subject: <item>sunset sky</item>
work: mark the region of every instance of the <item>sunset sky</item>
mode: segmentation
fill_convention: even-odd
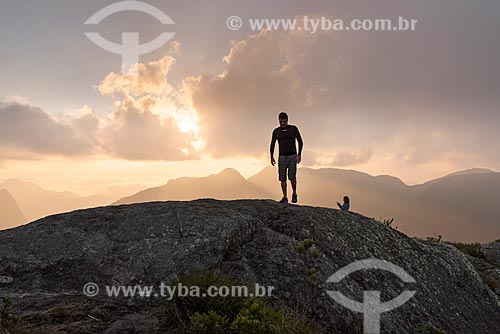
[[[482,167],[500,171],[500,109],[500,2],[496,0],[471,0],[285,1],[145,1],[167,14],[176,24],[164,26],[146,13],[126,12],[113,14],[96,26],[85,26],[85,21],[102,8],[118,1],[74,0],[0,0],[0,182],[9,178],[28,180],[50,189],[69,190],[82,194],[109,193],[117,186],[132,190],[164,184],[168,179],[183,176],[204,176],[232,166],[247,178],[269,165],[269,142],[280,111],[287,111],[289,122],[298,126],[304,139],[303,166],[315,168],[332,167],[359,170],[373,175],[386,174],[398,177],[408,184],[420,183],[461,169]],[[299,18],[305,16],[345,19],[396,19],[400,16],[419,20],[415,31],[252,31],[245,20],[257,18]],[[121,73],[121,57],[96,46],[83,33],[95,30],[110,41],[120,42],[122,32],[139,32],[142,44],[166,31],[175,32],[173,39],[158,49],[140,57],[139,80]],[[232,14],[241,17],[244,23],[240,31],[229,30],[225,22]]]

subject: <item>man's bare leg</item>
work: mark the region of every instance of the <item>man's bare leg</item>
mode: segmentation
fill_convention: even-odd
[[[296,193],[297,180],[295,179],[291,180],[290,181],[292,186],[293,192],[293,194],[297,194]]]
[[[287,197],[287,186],[286,179],[285,181],[281,181],[281,185],[283,196],[283,197]]]

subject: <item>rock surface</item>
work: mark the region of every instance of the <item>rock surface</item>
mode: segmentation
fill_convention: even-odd
[[[416,240],[363,216],[327,208],[281,204],[268,200],[245,200],[223,201],[205,199],[187,202],[158,202],[102,207],[51,216],[21,227],[0,232],[0,276],[5,278],[0,284],[0,296],[10,296],[13,300],[13,312],[20,315],[38,311],[46,312],[58,304],[75,304],[79,311],[79,333],[152,333],[157,320],[150,314],[146,314],[140,304],[154,305],[158,300],[143,301],[134,299],[118,305],[102,293],[105,285],[157,285],[176,274],[212,269],[231,272],[246,280],[274,287],[274,298],[293,305],[307,288],[309,292],[311,309],[317,320],[328,326],[330,334],[341,328],[350,328],[352,333],[361,333],[363,315],[344,308],[327,295],[326,290],[339,290],[352,299],[362,301],[364,290],[380,290],[382,302],[393,299],[406,290],[417,290],[414,297],[401,307],[381,315],[381,333],[415,333],[418,327],[429,322],[453,334],[495,333],[500,323],[499,299],[483,282],[465,255],[449,245]],[[338,283],[326,283],[327,279],[338,270],[355,261],[370,258],[386,260],[402,268],[415,279],[417,283],[404,283],[393,274],[380,270],[364,270],[352,274]],[[319,276],[316,283],[305,282],[305,274],[295,247],[305,238],[312,238],[320,255],[314,262]],[[93,298],[83,296],[82,289],[87,282],[95,282],[101,289],[101,293]],[[74,322],[65,325],[75,326]]]
[[[481,246],[481,250],[484,255],[485,259],[494,264],[497,266],[500,266],[500,240],[496,240],[496,241],[484,244]]]

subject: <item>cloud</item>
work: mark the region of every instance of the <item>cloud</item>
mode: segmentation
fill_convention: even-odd
[[[0,104],[0,157],[25,156],[32,154],[47,154],[73,156],[90,154],[93,150],[92,140],[87,136],[79,136],[71,126],[60,123],[39,108],[15,102]],[[77,122],[82,120],[78,118]]]
[[[196,115],[190,106],[189,101],[183,96],[182,87],[173,87],[168,83],[167,76],[176,60],[172,56],[168,55],[161,59],[143,64],[136,64],[138,76],[123,75],[116,73],[111,73],[96,87],[102,95],[119,98],[115,103],[116,109],[106,121],[106,125],[101,134],[103,149],[112,156],[133,160],[156,160],[175,161],[196,159],[200,158],[198,151],[200,143],[197,131]]]
[[[0,159],[29,159],[38,158],[48,155],[59,155],[68,156],[104,154],[114,157],[131,160],[153,160],[176,161],[200,158],[199,150],[203,144],[199,137],[196,115],[184,93],[182,85],[174,88],[167,82],[167,76],[176,59],[168,55],[158,60],[144,64],[136,64],[138,77],[112,73],[108,74],[95,88],[103,95],[114,97],[116,109],[109,115],[97,114],[88,104],[78,110],[65,113],[57,118],[51,116],[39,108],[16,102],[0,102]]]
[[[272,129],[278,125],[277,116],[280,111],[285,110],[291,114],[299,112],[305,114],[314,113],[319,106],[328,104],[328,89],[324,87],[321,78],[312,81],[305,73],[308,66],[313,60],[309,57],[321,48],[319,44],[330,40],[333,37],[320,34],[316,36],[299,32],[287,33],[264,30],[243,40],[234,43],[224,59],[228,67],[218,76],[205,75],[190,78],[185,84],[190,89],[192,100],[200,119],[202,137],[207,141],[206,149],[216,157],[220,157],[243,154],[252,155],[259,155],[267,151]],[[323,53],[335,58],[335,54],[323,48]]]
[[[404,169],[440,163],[459,165],[479,164],[500,166],[496,145],[500,139],[496,126],[500,121],[497,110],[498,100],[500,46],[496,41],[498,21],[488,6],[478,8],[464,4],[451,9],[445,4],[436,5],[432,15],[421,5],[362,6],[351,10],[350,3],[331,5],[331,13],[371,18],[407,16],[421,19],[415,32],[383,32],[365,31],[349,32],[261,31],[230,43],[225,52],[223,69],[210,75],[210,69],[182,77],[178,85],[168,80],[176,61],[173,55],[167,55],[159,60],[137,65],[140,79],[111,72],[95,87],[103,95],[115,99],[115,111],[105,116],[92,111],[72,117],[65,122],[51,118],[42,122],[62,127],[57,135],[70,140],[45,143],[39,147],[32,141],[30,145],[14,135],[9,139],[0,141],[4,152],[7,144],[42,153],[72,155],[72,151],[103,152],[115,157],[130,159],[174,160],[199,159],[200,155],[209,154],[217,158],[267,155],[272,129],[277,126],[277,114],[284,109],[290,116],[290,123],[298,125],[304,139],[304,162],[311,165],[360,166],[379,163]],[[464,27],[464,22],[477,21],[483,24]],[[182,50],[177,42],[171,47],[176,53]],[[334,16],[323,13],[309,17]],[[213,59],[207,59],[205,64],[213,64]],[[191,65],[187,59],[184,67]]]
[[[331,162],[331,165],[338,167],[343,167],[356,165],[365,163],[369,162],[373,154],[371,150],[363,149],[357,152],[355,151],[343,151],[336,153],[334,157]]]
[[[193,135],[188,133],[183,133],[177,126],[171,117],[163,118],[159,115],[152,112],[150,107],[154,106],[154,101],[143,101],[139,103],[132,100],[125,100],[114,113],[111,124],[104,130],[103,134],[104,146],[106,150],[110,155],[130,160],[158,160],[173,161],[195,159],[199,158],[198,154],[194,148],[192,143],[195,139]]]
[[[172,92],[172,87],[167,81],[167,76],[169,71],[175,62],[175,59],[171,56],[166,56],[161,59],[144,64],[140,63],[134,65],[135,71],[138,75],[124,75],[117,73],[111,73],[106,76],[104,80],[99,83],[97,87],[101,94],[107,96],[117,96],[122,97],[133,96],[138,97],[146,95],[162,95],[166,96]]]
[[[493,55],[500,56],[499,43],[484,45],[488,51],[477,55],[479,36],[490,42],[495,41],[492,32],[479,27],[472,27],[466,31],[459,24],[461,18],[471,15],[478,18],[481,12],[457,11],[445,21],[456,29],[443,29],[444,23],[433,16],[415,32],[324,32],[313,34],[294,31],[272,31],[264,30],[232,43],[224,59],[227,67],[217,75],[204,75],[189,78],[185,84],[189,88],[194,106],[200,118],[200,133],[207,143],[206,150],[216,157],[235,156],[241,154],[259,156],[267,154],[271,131],[277,124],[277,115],[282,109],[289,113],[291,123],[299,126],[304,140],[304,160],[309,164],[343,166],[379,163],[400,168],[412,168],[417,165],[448,164],[460,168],[479,164],[500,166],[500,157],[494,150],[500,137],[492,124],[498,124],[500,118],[494,106],[498,104],[498,95],[492,91],[498,85],[498,75],[492,66],[498,62]],[[406,13],[407,18],[415,14],[410,9],[398,8],[390,10],[392,14]],[[367,12],[367,17],[377,18],[376,14]]]
[[[30,101],[26,97],[19,95],[10,95],[2,98],[2,100],[3,100],[8,103],[13,103],[26,104],[26,105],[30,104]]]

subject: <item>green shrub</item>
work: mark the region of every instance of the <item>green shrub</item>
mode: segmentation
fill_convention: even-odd
[[[393,226],[394,218],[388,219],[382,219],[382,217],[381,216],[379,220],[374,219],[376,218],[371,218],[378,223],[379,223],[385,226],[386,227],[397,230],[398,228],[397,226]]]
[[[230,333],[229,328],[229,323],[227,317],[218,314],[211,310],[206,313],[195,313],[190,316],[190,321],[188,329],[184,332],[187,334],[204,334],[208,333],[215,334],[225,334]]]
[[[293,310],[286,312],[282,311],[283,316],[281,326],[281,330],[274,333],[289,334],[319,334],[326,333],[326,329],[322,326],[308,318],[305,313],[301,313],[295,310]]]
[[[432,236],[424,238],[427,240],[427,241],[439,243],[442,241],[442,235],[438,235],[436,236]]]
[[[312,239],[306,238],[299,243],[296,247],[296,251],[301,259],[301,264],[304,269],[304,274],[302,284],[303,285],[301,290],[302,294],[301,298],[299,299],[299,303],[304,308],[302,309],[308,310],[310,306],[310,302],[314,297],[315,292],[312,285],[317,281],[318,277],[317,268],[316,270],[315,261],[320,255]]]
[[[2,300],[2,307],[0,310],[0,322],[9,320],[10,316],[10,309],[12,302],[11,298],[7,297],[3,297]]]
[[[161,316],[161,332],[191,334],[211,333],[218,334],[315,334],[324,333],[324,328],[297,311],[287,309],[283,306],[279,307],[273,307],[263,300],[255,297],[181,297],[175,294],[172,299],[166,303]],[[210,286],[224,286],[245,285],[228,276],[215,272],[199,272],[188,276],[182,275],[169,283],[173,285],[180,283],[184,286],[196,286],[208,288]]]
[[[451,242],[445,242],[455,247],[462,252],[477,258],[484,258],[484,254],[481,249],[481,244],[476,242],[477,243],[471,243]]]
[[[237,314],[243,303],[243,298],[230,296],[226,297],[198,297],[190,296],[182,297],[174,293],[172,299],[165,304],[164,309],[164,313],[162,317],[164,327],[185,328],[189,326],[190,318],[193,314],[198,313],[203,314],[212,311],[218,314],[224,314],[233,319]],[[201,271],[186,275],[180,275],[170,281],[168,285],[173,286],[181,285],[187,287],[199,287],[201,294],[206,293],[210,286],[222,287],[220,286],[229,286],[244,285],[228,274],[224,275],[219,272],[213,271]]]
[[[385,219],[381,222],[384,226],[389,227],[391,227],[393,222],[394,222],[394,218],[390,218],[392,219]]]
[[[436,326],[430,322],[428,322],[424,325],[422,325],[417,328],[417,333],[428,334],[446,334],[446,332],[442,329]]]
[[[321,326],[307,318],[306,313],[301,313],[296,310],[291,310],[284,307],[274,308],[268,305],[263,301],[259,299],[248,299],[240,313],[232,324],[231,328],[234,334],[269,334],[273,333],[280,334],[320,334],[325,332],[325,329]]]
[[[482,275],[483,282],[487,285],[494,291],[500,288],[500,280],[499,280],[494,277],[490,276],[486,276]]]

